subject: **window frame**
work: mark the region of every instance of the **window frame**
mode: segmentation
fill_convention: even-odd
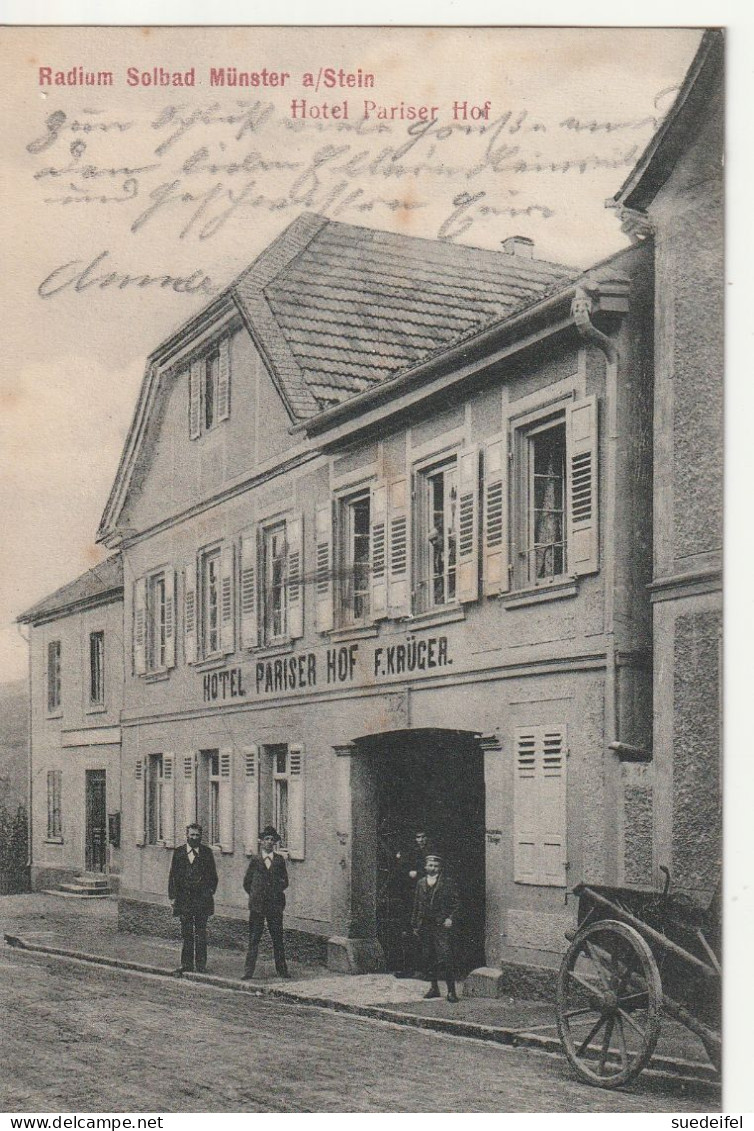
[[[88,690],[87,705],[89,711],[103,710],[105,706],[105,629],[91,630],[89,636]]]
[[[338,628],[362,627],[373,623],[372,606],[372,492],[370,484],[340,495],[336,500],[338,523]],[[364,605],[362,614],[358,615],[354,608],[355,589],[353,581],[357,565],[365,566],[365,579],[361,596]],[[357,534],[354,515],[356,507],[366,503],[366,531]],[[357,537],[366,540],[367,551],[365,560],[359,563],[355,559],[355,541]]]
[[[200,754],[203,762],[202,771],[203,777],[206,784],[206,819],[205,824],[207,835],[207,843],[212,847],[220,847],[221,843],[220,816],[221,802],[220,798],[221,784],[220,761],[220,748],[215,748],[201,749]]]
[[[575,576],[570,565],[570,548],[568,542],[568,469],[569,449],[567,413],[574,400],[570,397],[545,405],[510,421],[511,505],[511,595],[525,591],[542,591],[573,581]],[[562,571],[550,573],[540,578],[536,577],[536,557],[533,565],[530,558],[537,550],[533,525],[535,508],[534,487],[534,444],[537,438],[557,429],[562,433],[561,507],[560,511],[561,541],[547,546],[562,546]]]
[[[233,331],[229,330],[217,335],[195,352],[188,366],[188,381],[189,439],[195,440],[216,431],[219,425],[230,418],[231,376],[231,342]]]
[[[290,811],[290,752],[288,744],[272,744],[266,748],[272,764],[272,822],[280,837],[279,848],[284,852],[288,851]],[[280,754],[284,755],[284,768],[281,772],[278,768]]]
[[[147,675],[167,671],[167,570],[161,569],[147,575],[145,599],[146,605],[145,627],[146,635],[145,641],[146,671]],[[156,622],[155,591],[161,587],[159,630],[159,649],[161,662],[156,662],[155,642],[156,630]]]
[[[453,448],[428,458],[414,468],[414,529],[416,538],[414,604],[416,613],[429,614],[459,607],[458,590],[459,566],[460,457],[462,448]],[[436,574],[433,568],[435,547],[432,543],[432,535],[436,528],[434,518],[436,512],[433,500],[433,486],[439,475],[443,475],[443,564],[442,575]],[[441,576],[444,600],[435,600],[436,579]],[[446,474],[451,468],[454,473],[450,499],[447,492]],[[450,508],[455,505],[455,523],[448,521]],[[449,596],[451,573],[453,581],[453,595]],[[451,498],[453,489],[456,495],[454,505]],[[450,560],[452,547],[454,552],[452,565]]]
[[[149,846],[164,846],[166,842],[165,835],[165,767],[164,756],[161,752],[147,755],[146,764],[146,801],[145,844]]]
[[[223,574],[222,543],[218,542],[199,550],[198,559],[198,588],[199,592],[198,609],[198,632],[199,654],[202,660],[218,659],[224,656],[222,645],[222,578]],[[216,564],[216,602],[215,606],[216,622],[214,630],[216,634],[216,647],[212,649],[209,637],[208,618],[210,610],[208,603],[209,586],[208,569],[212,564]]]
[[[48,716],[58,716],[62,714],[62,642],[60,638],[47,641],[46,658],[46,682],[47,712]]]
[[[284,515],[260,524],[261,589],[261,638],[263,646],[271,647],[289,642],[288,591],[288,519]],[[269,541],[277,534],[282,536],[282,571],[278,585],[273,587],[269,574],[270,562],[281,559],[270,559]],[[271,605],[271,595],[274,587],[279,589],[281,606],[281,630],[278,634],[271,630],[271,621],[274,615]]]

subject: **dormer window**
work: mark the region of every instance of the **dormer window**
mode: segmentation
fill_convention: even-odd
[[[220,423],[229,418],[230,408],[230,339],[226,337],[216,342],[203,353],[192,361],[189,370],[189,424],[190,438],[195,439],[211,431]]]

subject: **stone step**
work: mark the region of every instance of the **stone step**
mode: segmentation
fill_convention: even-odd
[[[91,896],[106,896],[112,893],[109,886],[81,884],[82,883],[63,883],[59,885],[60,890],[72,895]]]
[[[113,894],[109,889],[97,889],[91,892],[77,888],[70,890],[63,890],[62,884],[60,888],[54,889],[42,889],[42,894],[46,894],[69,899],[104,899],[111,898]]]

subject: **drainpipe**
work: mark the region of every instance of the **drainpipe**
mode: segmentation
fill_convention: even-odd
[[[606,668],[606,699],[605,712],[606,746],[618,740],[618,685],[617,652],[615,637],[615,594],[616,580],[615,525],[617,446],[618,437],[617,416],[617,376],[619,353],[615,342],[592,323],[591,316],[600,293],[598,286],[585,285],[577,288],[572,304],[571,311],[577,329],[584,342],[595,346],[604,354],[606,361],[606,434],[604,531],[605,558],[604,563],[605,587],[605,624],[607,659]],[[606,862],[620,881],[618,840],[614,844],[614,860]],[[621,807],[616,805],[616,812],[621,813]],[[622,828],[617,830],[622,837]]]
[[[29,637],[24,636],[19,623],[17,629],[21,637],[27,645],[28,667],[28,702],[27,706],[28,720],[27,761],[28,765],[27,786],[28,807],[27,820],[27,852],[26,867],[29,871],[29,878],[31,883],[30,871],[32,863],[32,798],[33,778],[32,755],[32,663],[31,640],[31,624],[29,628]]]

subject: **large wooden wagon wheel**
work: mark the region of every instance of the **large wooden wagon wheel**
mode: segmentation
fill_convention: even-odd
[[[649,945],[633,927],[615,920],[600,920],[581,929],[565,954],[558,976],[556,1007],[558,1031],[568,1060],[582,1080],[607,1088],[620,1087],[636,1077],[649,1061],[659,1036],[662,1000],[662,989],[659,971]]]

